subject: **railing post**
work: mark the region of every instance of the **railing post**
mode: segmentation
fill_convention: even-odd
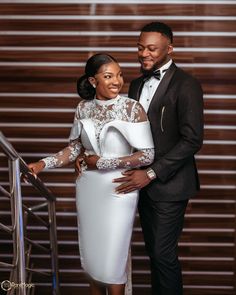
[[[17,277],[17,282],[13,282],[19,284],[19,287],[15,289],[18,295],[26,295],[25,279],[26,281],[25,268],[25,258],[24,235],[23,215],[22,208],[21,188],[20,179],[20,162],[18,158],[16,159],[9,159],[10,177],[10,190],[13,201],[14,202],[15,218],[14,222],[15,228],[13,235],[14,236],[13,241],[15,241],[17,246],[16,252],[17,256],[16,261],[17,274],[16,279]]]
[[[49,221],[50,227],[50,240],[51,252],[52,262],[51,260],[52,266],[53,288],[53,295],[58,295],[60,294],[59,283],[59,275],[58,258],[57,260],[58,255],[57,240],[56,224],[55,207],[55,202],[50,200],[49,202],[48,200]]]
[[[234,229],[235,227],[234,238],[234,288],[236,293],[236,203],[235,201],[234,207],[235,211],[234,209],[235,216],[235,220],[234,224],[235,222],[235,226]]]

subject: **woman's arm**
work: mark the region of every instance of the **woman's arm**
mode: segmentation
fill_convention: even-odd
[[[50,168],[48,169],[54,168],[61,167],[66,165],[72,162],[74,162],[77,157],[80,153],[81,149],[81,143],[77,140],[73,140],[75,141],[70,142],[70,144],[65,148],[59,152],[54,155],[53,155],[40,160],[45,163],[45,168]]]
[[[78,155],[80,154],[81,148],[80,138],[81,126],[79,114],[79,104],[78,106],[75,113],[73,126],[72,127],[70,137],[70,141],[69,145],[59,152],[51,156],[44,158],[39,161],[34,163],[30,163],[28,166],[31,171],[36,174],[40,172],[45,168],[51,169],[64,166],[72,162],[74,162]]]
[[[34,163],[30,163],[28,166],[31,171],[36,175],[41,172],[44,168],[50,169],[64,166],[72,162],[74,162],[77,157],[80,153],[81,149],[81,143],[78,141],[72,141],[68,146],[59,152],[54,155],[44,158]]]
[[[151,164],[153,162],[154,158],[154,149],[152,148],[148,148],[146,149],[142,149],[133,153],[132,155],[116,158],[112,158],[100,157],[97,161],[96,163],[97,169],[102,170],[112,169],[123,168],[129,168],[127,169],[134,168],[138,168],[142,166],[147,166]]]

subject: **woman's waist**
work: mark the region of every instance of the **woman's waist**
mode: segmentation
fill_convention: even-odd
[[[114,179],[119,178],[123,176],[122,172],[126,171],[124,170],[126,169],[105,170],[92,170],[86,169],[88,170],[83,171],[81,175],[77,178],[77,181],[76,181],[80,188],[80,185],[83,185],[92,189],[95,187],[99,190],[101,189],[99,188],[104,188],[109,187],[113,189],[117,186],[120,184],[118,184],[113,182]]]
[[[87,170],[83,171],[81,175],[77,179],[76,184],[77,182],[79,192],[86,190],[86,195],[89,195],[91,192],[96,195],[96,193],[104,195],[108,194],[114,197],[119,197],[119,198],[124,196],[123,194],[119,194],[116,192],[116,188],[121,184],[119,183],[114,183],[113,181],[114,179],[123,177],[122,171],[123,172],[127,170],[128,169],[116,169],[114,170]],[[128,197],[135,198],[138,196],[138,190],[136,190],[132,192],[125,195],[126,199]]]
[[[82,170],[82,175],[94,175],[96,177],[107,177],[111,178],[118,175],[119,177],[122,176],[122,172],[126,171],[128,169],[122,168],[123,169],[118,168],[120,169],[103,169],[97,170],[99,169],[93,170],[87,169],[83,171]]]

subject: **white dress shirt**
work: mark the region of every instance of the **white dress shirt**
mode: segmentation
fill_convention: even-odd
[[[149,106],[156,91],[161,81],[164,76],[166,71],[170,66],[172,64],[172,60],[170,60],[160,68],[159,67],[160,73],[160,80],[159,80],[154,77],[152,77],[145,82],[143,86],[139,102],[140,102],[146,112],[148,111]]]

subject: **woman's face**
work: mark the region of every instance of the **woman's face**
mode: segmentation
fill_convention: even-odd
[[[89,79],[91,83],[96,85],[96,97],[97,99],[106,100],[112,99],[116,97],[118,95],[122,88],[124,83],[122,73],[120,67],[117,63],[113,62],[101,66],[98,72],[94,77],[94,78]],[[94,79],[93,82],[91,79]]]

